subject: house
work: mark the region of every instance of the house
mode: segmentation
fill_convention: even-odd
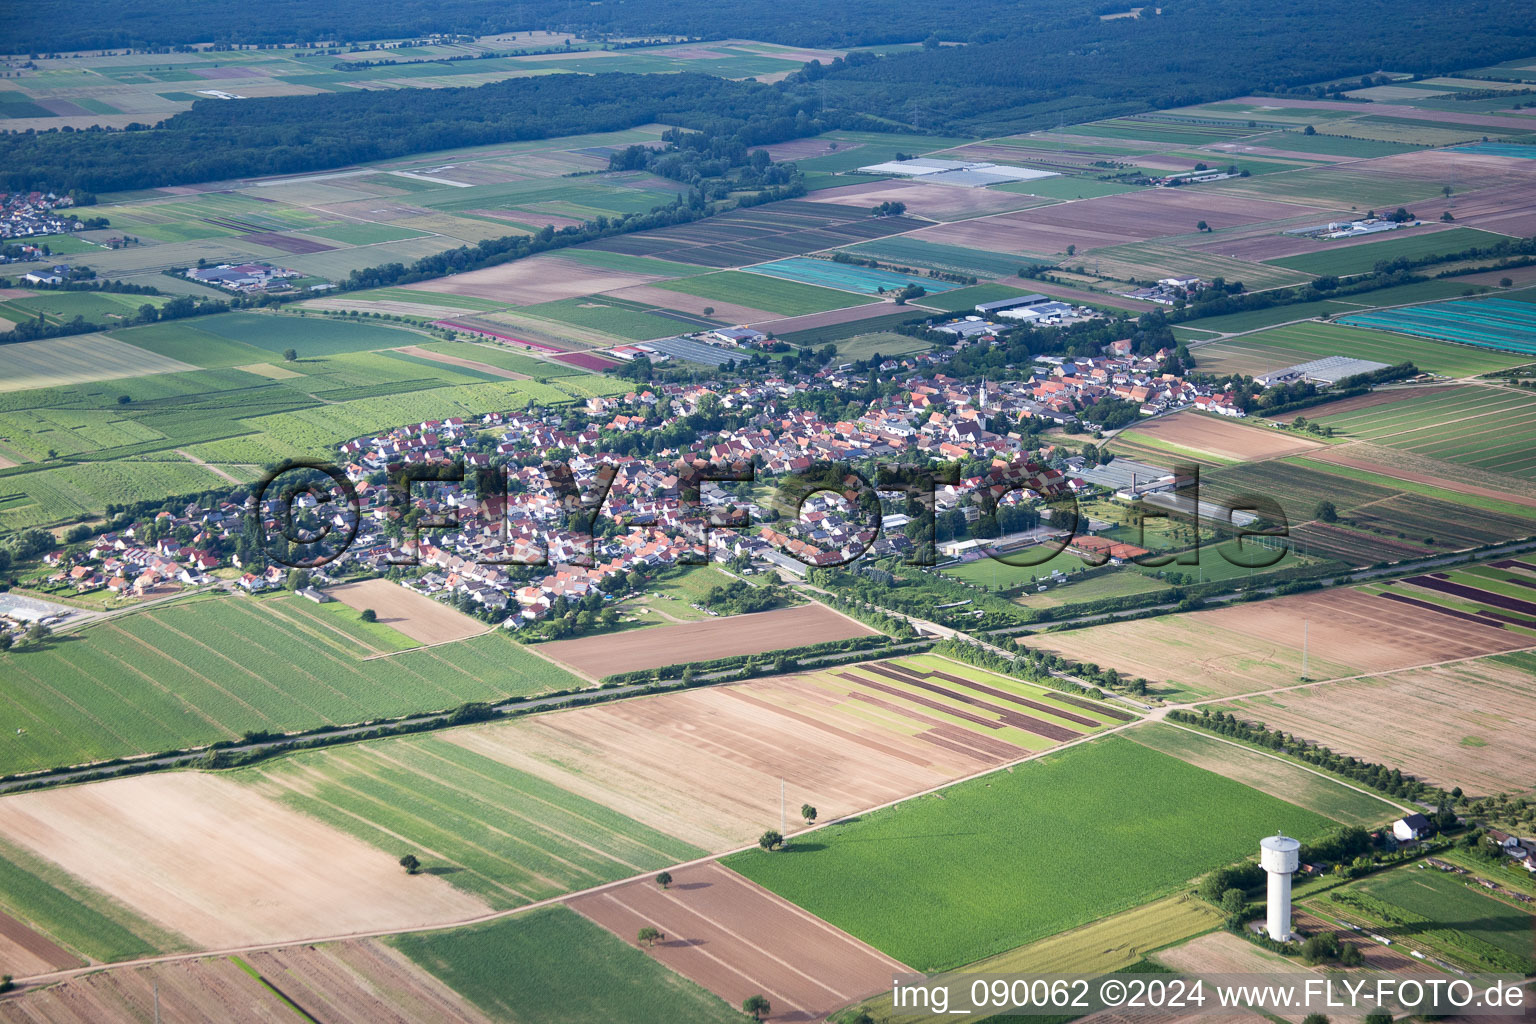
[[[1393,834],[1399,841],[1404,842],[1421,839],[1430,834],[1433,830],[1429,821],[1422,814],[1412,813],[1394,822],[1392,826]]]

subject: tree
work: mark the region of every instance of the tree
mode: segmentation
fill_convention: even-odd
[[[1393,1019],[1390,1013],[1382,1010],[1377,1010],[1365,1016],[1363,1024],[1392,1024]]]
[[[941,42],[937,34],[930,34],[923,42],[924,49],[932,50],[940,48]]]
[[[783,836],[777,831],[771,829],[762,834],[759,840],[759,845],[762,849],[770,851],[780,849],[784,844]]]
[[[756,1020],[761,1020],[771,1012],[771,1005],[768,999],[759,993],[746,998],[743,1002],[742,1007],[743,1011],[749,1014]]]
[[[1329,1018],[1323,1014],[1312,1013],[1306,1016],[1301,1024],[1330,1024]]]
[[[1338,518],[1337,509],[1333,502],[1325,499],[1319,502],[1314,510],[1314,518],[1325,523],[1332,523],[1336,522]]]
[[[13,975],[6,974],[0,977],[0,993],[10,992],[14,987]]]
[[[804,803],[801,808],[801,814],[803,818],[808,826],[814,823],[817,817],[817,809],[808,803]]]
[[[709,316],[713,315],[715,311],[714,307],[710,306],[704,306],[701,313],[705,316]]]
[[[296,361],[298,357],[296,350],[292,348],[284,349],[283,356],[284,360],[288,362]]]
[[[1513,286],[1513,280],[1508,277],[1502,277],[1499,282],[1499,286],[1502,288],[1509,288]]]
[[[1307,125],[1304,129],[1303,134],[1307,136],[1312,136],[1316,134],[1315,126]]]
[[[1443,212],[1440,218],[1441,222],[1453,222],[1455,219],[1451,212],[1448,210]]]
[[[39,644],[49,638],[52,634],[51,628],[45,624],[39,622],[33,624],[27,631],[25,635],[28,642],[34,644]]]
[[[1202,232],[1209,232],[1212,231],[1205,220],[1200,220],[1197,224],[1197,231]]]
[[[304,575],[302,571],[298,569],[292,569],[287,575],[284,586],[289,592],[296,591],[302,587],[304,583]]]
[[[1364,956],[1359,947],[1351,943],[1343,943],[1340,948],[1338,958],[1340,965],[1347,967],[1356,967],[1363,966],[1365,962]]]
[[[1229,916],[1236,916],[1242,912],[1246,904],[1246,899],[1242,890],[1235,888],[1229,888],[1221,895],[1221,908]]]
[[[123,394],[118,396],[116,400],[117,404],[123,405],[130,404],[132,400],[130,396],[126,394]]]
[[[366,623],[373,623],[377,621],[377,615],[375,610],[370,608],[365,608],[360,613],[360,620]]]
[[[407,874],[412,875],[418,873],[421,867],[419,859],[413,854],[408,853],[399,858],[399,865],[404,868]]]
[[[663,890],[667,889],[673,880],[672,875],[667,871],[662,871],[656,877],[656,882]]]
[[[639,929],[637,936],[637,940],[643,947],[650,948],[656,942],[664,938],[664,934],[660,930],[653,926],[646,926]]]
[[[1332,932],[1313,934],[1303,942],[1301,949],[1302,958],[1309,964],[1314,964],[1333,959],[1337,957],[1339,952],[1338,940]]]

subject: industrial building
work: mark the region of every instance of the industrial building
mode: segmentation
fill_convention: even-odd
[[[979,162],[916,158],[907,160],[894,160],[858,168],[857,174],[884,175],[906,178],[926,183],[952,185],[964,187],[983,187],[1004,183],[1059,176],[1057,172]]]

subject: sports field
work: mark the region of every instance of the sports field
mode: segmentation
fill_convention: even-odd
[[[1509,241],[1507,236],[1465,227],[1441,231],[1415,231],[1411,228],[1401,236],[1396,232],[1384,233],[1380,240],[1360,244],[1330,245],[1318,242],[1318,251],[1264,261],[1269,265],[1289,268],[1311,274],[1344,276],[1369,272],[1380,262],[1401,259],[1415,259],[1452,253],[1474,248],[1486,248],[1502,241]]]
[[[587,799],[442,737],[404,737],[301,753],[235,773],[234,778],[261,793],[395,857],[413,851],[426,870],[495,908],[507,908],[692,859],[703,851]]]
[[[1318,407],[1309,418],[1335,428],[1345,435],[1428,457],[1527,479],[1536,478],[1536,399],[1519,391],[1473,386],[1412,391],[1398,401],[1333,414],[1327,405]]]
[[[655,283],[655,287],[719,301],[737,303],[788,316],[796,316],[852,306],[868,301],[861,296],[828,288],[739,271],[724,271],[716,273]]]
[[[0,670],[8,682],[2,698],[14,727],[0,736],[0,774],[189,746],[238,736],[248,730],[288,731],[453,707],[460,703],[581,686],[579,680],[497,633],[437,648],[363,661],[369,651],[344,630],[272,602],[241,597],[200,597],[117,618],[36,648],[0,654]]]
[[[927,972],[955,967],[1147,902],[1202,872],[1251,854],[1254,836],[1281,829],[1304,840],[1319,837],[1330,824],[1327,819],[1125,739],[1110,737],[818,831],[804,846],[774,853],[755,851],[726,858],[727,865],[909,965]],[[1089,878],[1083,875],[1085,855],[1096,865]]]
[[[1536,354],[1536,304],[1491,298],[1353,314],[1341,318],[1345,323],[1528,355]]]
[[[1352,314],[1341,317],[1339,323],[1301,322],[1196,347],[1193,351],[1201,372],[1258,374],[1327,356],[1342,355],[1395,365],[1410,360],[1421,370],[1450,377],[1474,376],[1520,364],[1521,357],[1405,336],[1366,326],[1373,317],[1378,328],[1387,326],[1379,321],[1411,310],[1386,310],[1373,314]],[[1323,312],[1344,313],[1343,308]]]

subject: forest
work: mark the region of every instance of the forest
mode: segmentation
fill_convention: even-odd
[[[376,91],[202,102],[151,129],[0,134],[0,188],[111,191],[248,177],[309,172],[447,148],[619,130],[657,121],[735,140],[742,148],[772,143],[822,130],[808,112],[813,101],[785,87],[730,81],[703,74],[649,75],[616,73],[595,76],[567,74],[515,79],[478,87]]]

